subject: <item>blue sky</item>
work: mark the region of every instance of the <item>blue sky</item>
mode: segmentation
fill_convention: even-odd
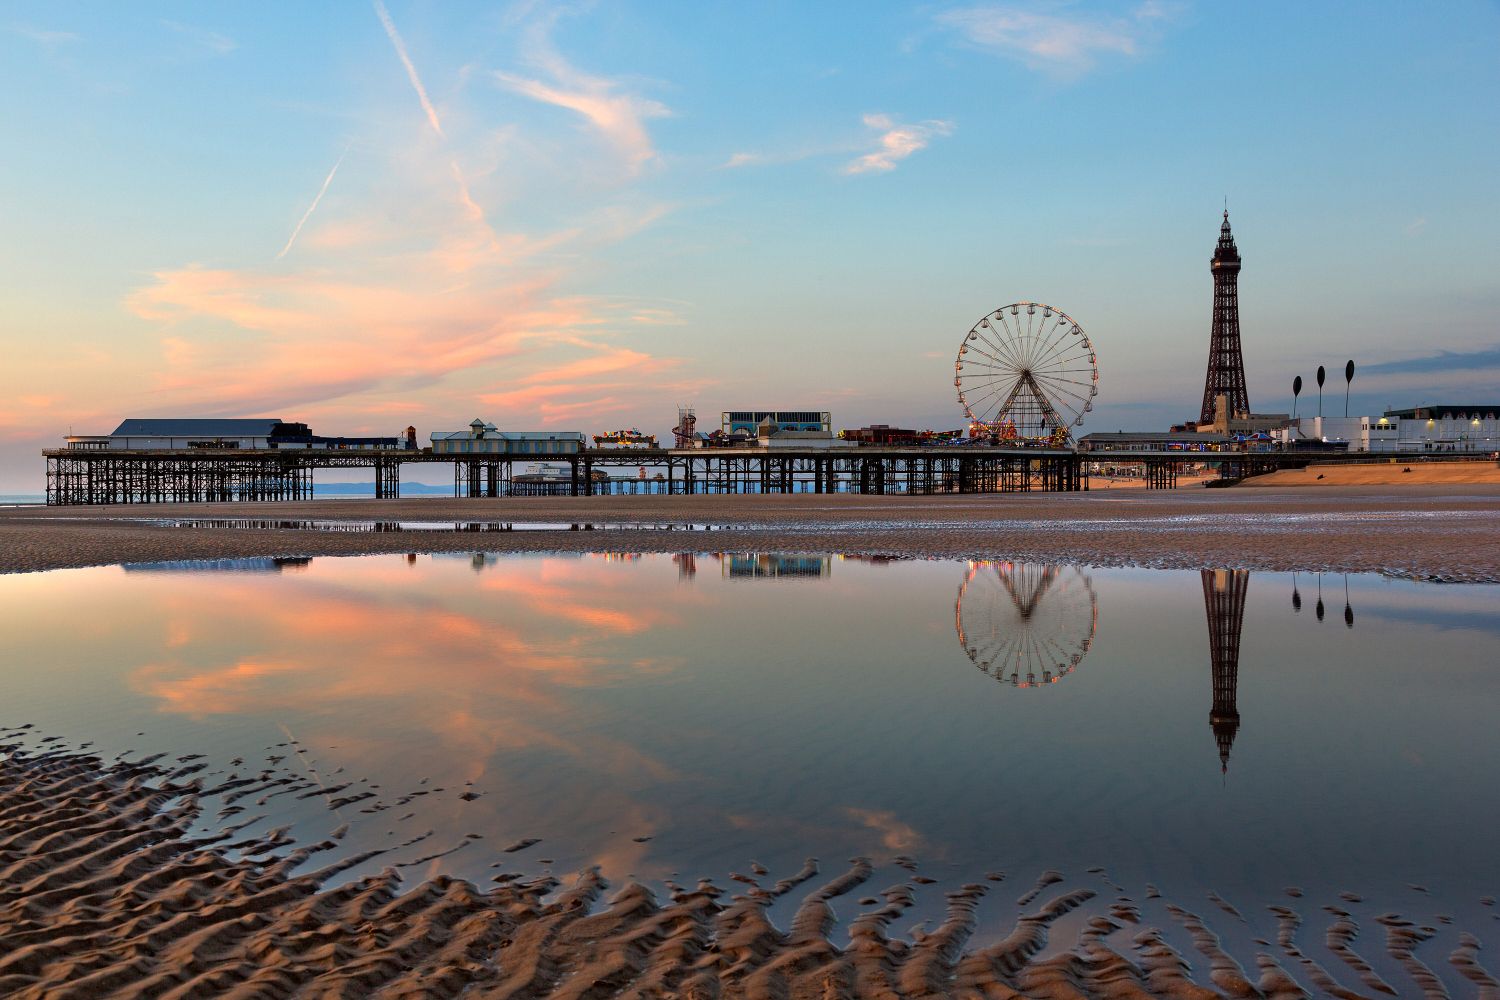
[[[828,408],[838,423],[960,427],[951,369],[960,337],[984,312],[1017,299],[1052,302],[1086,327],[1099,352],[1100,398],[1083,430],[1156,427],[1196,415],[1206,359],[1212,287],[1208,266],[1225,197],[1245,264],[1239,291],[1252,406],[1286,411],[1292,375],[1357,359],[1356,407],[1500,400],[1500,194],[1500,10],[1495,5],[1091,3],[983,4],[477,4],[388,1],[321,5],[7,3],[0,7],[0,118],[9,134],[0,171],[5,236],[0,257],[0,492],[18,492],[40,483],[39,449],[69,431],[106,431],[125,415],[269,415],[308,420],[325,433],[450,429],[480,415],[510,428],[668,430],[679,401],[708,414],[739,407]]]

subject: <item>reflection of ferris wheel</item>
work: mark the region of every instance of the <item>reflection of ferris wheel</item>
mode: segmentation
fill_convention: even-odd
[[[1073,427],[1081,425],[1097,393],[1098,373],[1094,346],[1077,322],[1063,312],[1043,303],[1019,302],[1000,308],[979,320],[967,334],[958,351],[954,380],[959,400],[976,432],[1004,440],[1027,439],[1066,443]]]
[[[955,626],[964,652],[981,671],[1016,687],[1038,687],[1056,682],[1072,671],[1089,651],[1097,628],[1097,604],[1090,578],[1075,568],[1004,562],[970,562],[955,605]]]

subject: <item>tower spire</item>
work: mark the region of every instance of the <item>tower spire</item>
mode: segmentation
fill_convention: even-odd
[[[1204,425],[1214,423],[1218,396],[1226,397],[1226,418],[1249,411],[1248,393],[1246,389],[1240,337],[1237,297],[1237,279],[1241,263],[1230,225],[1226,197],[1219,237],[1210,265],[1214,283],[1214,302],[1211,329],[1211,342],[1204,393],[1199,422]]]

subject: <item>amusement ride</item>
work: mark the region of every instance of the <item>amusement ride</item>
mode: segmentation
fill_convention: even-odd
[[[1071,428],[1081,425],[1098,392],[1097,358],[1092,343],[1080,325],[1066,313],[1047,304],[1023,301],[1004,306],[984,316],[967,332],[957,353],[954,382],[959,400],[970,423],[970,436],[977,439],[988,438],[1003,444],[1045,444],[1059,448],[1071,442]]]

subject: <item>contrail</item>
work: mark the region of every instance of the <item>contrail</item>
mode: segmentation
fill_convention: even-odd
[[[406,47],[381,0],[374,0],[374,7],[388,36],[404,66],[430,124],[439,137],[445,137],[437,114],[429,99],[415,67],[407,52]]]
[[[282,259],[292,247],[306,223],[315,210],[328,189],[333,178],[352,145],[352,141],[344,150],[325,178],[317,194],[295,227],[285,245],[277,255],[275,259]]]

